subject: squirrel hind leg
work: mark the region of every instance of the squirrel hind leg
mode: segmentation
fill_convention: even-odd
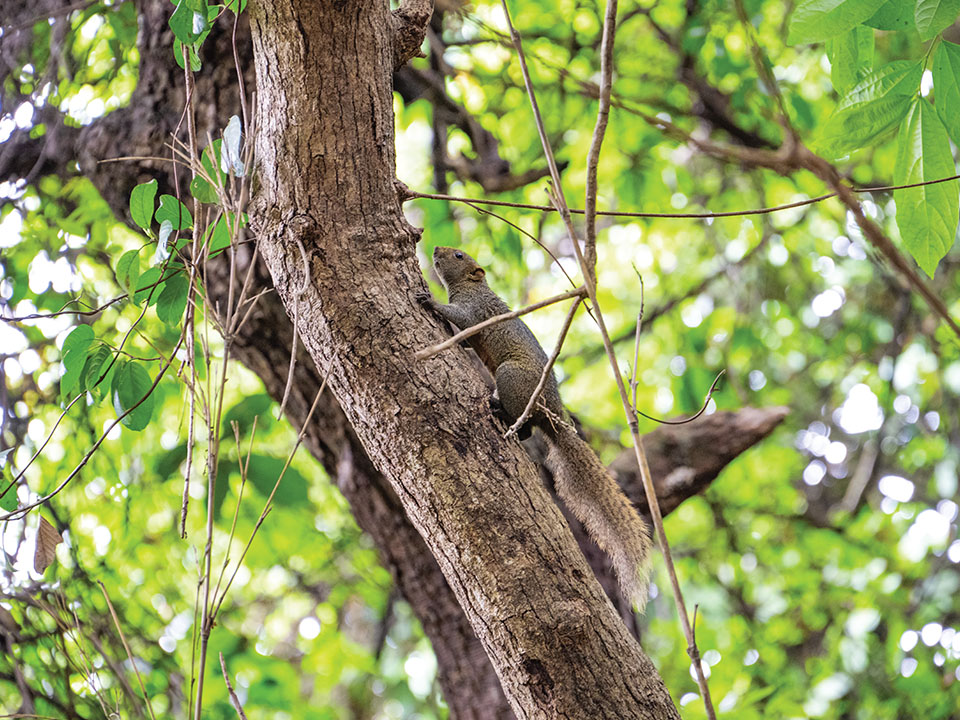
[[[497,396],[504,415],[511,424],[523,414],[530,397],[539,382],[540,373],[524,368],[519,362],[507,361],[498,366],[495,373]],[[534,412],[532,417],[536,417],[539,413]]]
[[[516,418],[511,417],[503,406],[496,391],[490,396],[490,407],[493,415],[508,427],[511,427]],[[518,429],[517,434],[518,438],[522,441],[527,439],[531,436],[533,427],[533,420],[528,420]]]

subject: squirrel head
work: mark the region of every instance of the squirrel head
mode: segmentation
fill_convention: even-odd
[[[434,266],[437,273],[446,288],[462,283],[485,283],[485,272],[471,256],[456,248],[436,246],[433,253]]]

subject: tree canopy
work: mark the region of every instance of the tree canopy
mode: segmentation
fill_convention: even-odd
[[[450,658],[431,633],[451,627],[418,611],[417,578],[400,571],[415,535],[393,495],[363,495],[379,468],[333,401],[308,337],[303,350],[276,293],[285,284],[256,265],[258,192],[275,177],[253,150],[253,135],[285,108],[263,106],[246,3],[11,0],[0,13],[0,249],[0,448],[4,562],[0,582],[0,711],[50,717],[193,716],[199,682],[207,717],[232,717],[231,691],[250,717],[442,718],[458,706],[441,692],[471,681],[443,669],[476,666],[477,678],[493,677],[483,658]],[[597,168],[597,294],[627,383],[636,371],[640,432],[655,433],[663,419],[744,408],[787,408],[699,494],[679,500],[664,521],[714,704],[720,713],[743,718],[952,718],[960,705],[960,500],[960,262],[955,148],[960,144],[960,3],[950,0],[657,1],[621,2],[617,18],[609,125]],[[517,308],[568,290],[579,269],[567,229],[551,205],[552,182],[501,3],[436,1],[421,54],[393,72],[397,175],[407,220],[423,234],[416,251],[435,292],[442,293],[427,265],[434,245],[459,245],[478,259],[495,291]],[[601,84],[602,4],[536,0],[509,4],[568,203],[582,209]],[[613,469],[631,436],[594,320],[582,310],[574,319],[556,365],[563,400]],[[705,716],[662,558],[657,553],[652,598],[634,627],[684,719]],[[524,317],[548,352],[562,330],[568,306],[556,303]],[[324,264],[301,246],[303,271]],[[692,452],[666,443],[662,455]]]

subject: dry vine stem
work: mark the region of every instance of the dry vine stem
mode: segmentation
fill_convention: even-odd
[[[617,218],[682,219],[711,219],[772,214],[786,210],[812,205],[839,196],[839,192],[835,191],[780,205],[729,211],[689,213],[673,213],[634,211],[597,210],[595,215]],[[418,191],[407,189],[407,197],[411,199],[429,199],[463,203],[471,206],[475,204],[547,212],[555,212],[556,208],[552,206],[468,197],[434,193],[423,193]],[[877,193],[935,185],[960,179],[960,174],[954,174],[946,177],[906,184],[862,187],[844,186],[849,193]],[[571,214],[586,215],[586,210],[577,208],[568,208]]]
[[[620,372],[614,350],[597,298],[595,275],[595,267],[587,262],[587,257],[595,261],[596,184],[597,164],[610,104],[610,87],[612,79],[612,54],[615,32],[617,0],[608,0],[605,14],[601,50],[601,70],[600,107],[592,145],[598,149],[588,157],[587,178],[587,191],[592,197],[587,197],[585,219],[586,226],[595,228],[587,233],[588,241],[585,254],[580,249],[579,239],[563,194],[560,175],[545,130],[526,63],[519,34],[513,26],[506,0],[501,0],[512,40],[515,47],[538,131],[554,185],[550,192],[552,202],[563,219],[574,248],[584,279],[584,286],[590,301],[596,311],[595,320],[601,334],[606,353],[609,358],[631,434],[633,445],[652,519],[664,557],[679,615],[708,719],[715,720],[716,717],[692,628],[685,606],[663,525],[662,517],[639,430],[638,422]]]

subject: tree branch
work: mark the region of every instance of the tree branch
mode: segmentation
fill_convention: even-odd
[[[394,70],[398,69],[413,57],[424,57],[420,49],[432,14],[434,5],[433,0],[402,0],[399,6],[392,14],[394,25]]]

